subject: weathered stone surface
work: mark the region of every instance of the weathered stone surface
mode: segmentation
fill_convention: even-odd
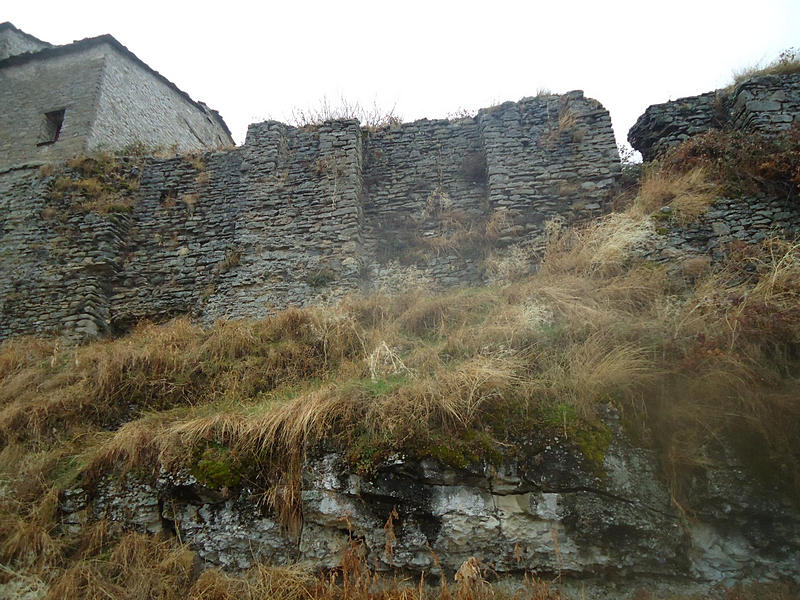
[[[35,52],[52,46],[50,44],[38,39],[18,29],[8,22],[0,23],[0,61],[9,57],[27,52]]]
[[[635,149],[641,152],[644,160],[652,160],[670,147],[680,144],[691,136],[706,132],[713,128],[731,127],[739,130],[773,134],[790,128],[800,115],[800,73],[782,75],[764,75],[750,78],[732,87],[650,106],[629,131],[628,140]]]
[[[761,579],[800,578],[800,512],[775,490],[759,488],[729,456],[720,456],[717,465],[690,487],[689,496],[698,513],[689,520],[674,506],[668,488],[657,476],[654,452],[630,445],[612,409],[603,417],[613,436],[599,470],[569,440],[554,438],[534,442],[542,451],[525,458],[506,458],[500,467],[480,463],[458,470],[433,460],[395,456],[370,476],[356,475],[338,452],[324,451],[308,458],[303,468],[302,527],[296,536],[283,529],[249,489],[215,491],[204,488],[188,474],[164,474],[151,484],[131,478],[105,479],[91,497],[78,489],[63,498],[63,524],[74,528],[82,513],[93,519],[104,517],[142,531],[174,530],[207,562],[235,570],[245,569],[257,559],[279,564],[298,560],[317,568],[337,567],[353,541],[362,544],[365,558],[373,568],[453,572],[472,555],[499,574],[529,571],[583,578],[666,581],[705,585],[757,575]]]
[[[171,521],[182,539],[191,540],[191,544],[205,561],[233,570],[245,570],[258,561],[267,561],[273,564],[283,564],[294,561],[298,555],[297,548],[292,539],[282,529],[276,518],[264,514],[257,502],[243,494],[238,498],[200,504],[202,497],[190,502],[178,503],[174,501],[164,507],[163,517]]]
[[[742,196],[731,198],[722,197],[715,200],[706,213],[702,214],[690,225],[682,226],[668,217],[653,220],[651,233],[639,244],[639,251],[654,262],[671,263],[675,270],[681,270],[688,260],[698,258],[721,259],[733,242],[756,243],[772,237],[791,239],[800,234],[800,205],[792,198],[778,198],[765,196],[753,197]]]
[[[707,93],[651,106],[641,115],[628,134],[628,140],[633,147],[640,152],[645,160],[651,160],[669,148],[685,141],[691,136],[706,132],[712,128],[724,126],[727,112],[718,110],[725,102],[725,96],[721,91]]]
[[[329,301],[352,291],[405,277],[396,260],[405,250],[414,250],[418,275],[443,286],[483,281],[480,257],[463,242],[465,232],[482,240],[493,227],[491,238],[497,246],[541,237],[546,220],[586,218],[603,210],[620,170],[608,114],[599,103],[573,91],[563,96],[543,96],[505,104],[458,121],[419,121],[372,132],[360,129],[356,121],[334,121],[302,130],[272,121],[250,126],[246,143],[236,150],[172,159],[150,159],[141,168],[131,161],[129,171],[140,185],[131,195],[132,211],[107,213],[78,210],[52,190],[61,172],[46,177],[33,169],[15,169],[0,174],[0,339],[23,333],[61,333],[76,339],[124,329],[143,318],[159,319],[187,313],[206,323],[219,319],[262,317],[281,307]]]

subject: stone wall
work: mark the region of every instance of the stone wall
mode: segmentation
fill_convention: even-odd
[[[86,210],[78,199],[61,198],[54,189],[60,177],[79,178],[69,170],[44,174],[31,167],[0,172],[0,247],[4,268],[0,276],[0,338],[34,332],[83,337],[124,330],[139,320],[189,313],[206,324],[220,318],[260,317],[283,307],[333,300],[355,290],[407,286],[409,275],[440,286],[487,282],[486,257],[510,245],[537,249],[548,220],[581,220],[604,212],[620,169],[608,114],[599,103],[573,91],[562,96],[544,95],[481,110],[475,117],[398,124],[376,131],[362,130],[354,120],[298,129],[274,121],[251,125],[245,145],[235,150],[128,164],[138,185],[125,211]],[[648,109],[633,130],[651,136],[653,152],[712,125],[715,119],[744,129],[769,130],[788,126],[798,111],[798,76],[765,76],[742,83],[723,104],[717,92]],[[756,242],[771,234],[796,235],[800,229],[800,215],[791,202],[776,198],[720,198],[707,214],[688,227],[677,227],[664,207],[643,252],[657,261],[716,255],[731,241]]]
[[[481,282],[484,278],[481,261],[488,249],[521,242],[536,246],[547,222],[557,217],[567,221],[589,218],[604,211],[619,174],[619,160],[608,112],[595,100],[585,98],[579,90],[560,96],[547,94],[480,110],[476,116],[455,121],[418,121],[369,135],[366,147],[365,241],[375,272],[384,279],[393,271],[385,267],[404,258],[432,280],[447,283]]]
[[[108,294],[110,278],[122,259],[121,251],[129,220],[126,215],[117,213],[103,215],[92,211],[76,210],[71,201],[51,194],[54,177],[41,177],[36,170],[13,170],[0,176],[0,309],[0,339],[21,333],[51,333],[62,332],[68,336],[81,337],[96,335],[105,329],[110,317]]]
[[[733,87],[649,107],[629,132],[629,139],[636,149],[641,151],[645,160],[650,160],[695,135],[707,132],[711,129],[731,128],[742,131],[772,134],[784,131],[796,124],[800,115],[800,73],[784,75],[761,75],[746,80]],[[662,207],[652,218],[653,231],[639,250],[653,261],[674,263],[675,269],[684,271],[698,268],[700,263],[692,259],[714,260],[722,257],[731,244],[740,243],[754,244],[771,237],[800,238],[800,207],[795,194],[770,196],[762,195],[717,198],[707,211],[687,225],[680,225],[673,217],[670,207]]]
[[[751,78],[741,83],[736,89],[729,102],[730,110],[730,120],[733,127],[747,131],[777,132],[789,129],[800,117],[800,73],[786,75],[770,75]]]
[[[251,125],[245,145],[233,152],[210,154],[190,162],[180,158],[151,162],[144,171],[140,185],[139,202],[132,213],[126,260],[116,277],[111,310],[115,327],[121,327],[145,317],[158,317],[187,312],[209,322],[219,318],[259,318],[278,308],[306,304],[324,289],[356,287],[359,274],[360,181],[357,177],[361,158],[360,133],[356,122],[332,122],[308,132],[274,122]]]
[[[651,105],[639,118],[628,134],[628,139],[631,145],[642,154],[643,160],[648,161],[654,159],[669,148],[680,144],[695,135],[707,132],[714,127],[721,127],[727,118],[726,111],[720,109],[724,97],[715,92],[710,92],[698,96],[685,98],[661,104]]]
[[[579,90],[561,96],[547,95],[524,99],[518,103],[507,103],[480,112],[478,118],[486,151],[490,206],[495,210],[509,213],[511,226],[503,233],[510,236],[506,241],[510,242],[541,231],[543,223],[554,217],[586,217],[596,215],[605,210],[619,173],[619,159],[609,115],[598,101],[585,98]]]
[[[364,202],[364,240],[372,272],[386,276],[384,265],[391,262],[418,267],[439,281],[452,283],[478,280],[480,276],[474,251],[460,243],[470,234],[479,235],[491,210],[488,201],[485,158],[477,119],[469,118],[451,122],[446,120],[422,120],[366,134],[364,179],[367,192]]]
[[[670,207],[664,207],[652,217],[653,231],[643,249],[644,255],[656,262],[669,262],[680,268],[693,263],[687,261],[701,257],[706,260],[717,260],[723,257],[731,245],[737,243],[756,244],[769,238],[778,237],[789,239],[800,239],[800,206],[795,198],[760,196],[723,197],[716,199],[706,212],[688,225],[681,225],[673,221]]]
[[[669,148],[679,144],[694,135],[705,132],[712,128],[732,127],[736,129],[770,134],[788,129],[800,118],[800,73],[784,75],[761,75],[746,80],[733,87],[664,103],[650,106],[631,129],[628,138],[632,146],[641,152],[644,160],[652,160]]]
[[[356,121],[336,121],[299,130],[273,121],[250,126],[245,145],[231,151],[122,164],[138,186],[123,209],[88,210],[80,198],[67,199],[57,191],[59,180],[81,180],[74,170],[15,169],[0,175],[0,241],[5,269],[0,274],[0,338],[23,333],[65,333],[79,337],[124,329],[141,319],[188,313],[207,323],[219,318],[259,317],[283,307],[333,299],[356,289],[373,286],[402,267],[404,257],[432,281],[446,286],[482,281],[481,261],[486,251],[514,242],[535,242],[548,218],[580,219],[601,212],[613,189],[619,165],[608,113],[596,102],[575,91],[563,97],[543,96],[480,111],[476,117],[452,122],[424,120],[376,131],[361,130]]]

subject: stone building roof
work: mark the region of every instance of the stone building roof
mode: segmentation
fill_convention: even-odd
[[[52,47],[52,44],[49,43],[23,31],[16,27],[10,22],[4,22],[0,24],[0,33],[4,30],[11,30],[35,42],[36,43],[41,44],[47,47]]]
[[[53,46],[21,31],[9,22],[0,24],[0,29],[9,28],[43,44],[51,46],[35,52],[30,52],[14,55],[0,61],[0,69],[36,61],[44,61],[54,57],[78,52],[107,43],[118,52],[144,69],[180,95],[203,112],[209,113],[220,124],[232,141],[231,133],[226,123],[219,113],[202,102],[196,101],[167,78],[141,60],[131,51],[112,36],[108,34],[79,40],[69,44]]]

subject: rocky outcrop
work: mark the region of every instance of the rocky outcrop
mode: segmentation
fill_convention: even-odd
[[[70,529],[103,517],[124,527],[150,532],[173,531],[208,563],[233,570],[245,569],[258,560],[279,564],[299,561],[319,569],[338,566],[351,543],[361,544],[367,562],[376,570],[453,571],[473,555],[498,574],[528,571],[582,578],[642,578],[700,584],[751,577],[800,579],[800,512],[776,491],[757,486],[732,456],[721,456],[716,467],[692,480],[689,493],[697,511],[690,519],[673,504],[670,491],[658,475],[653,451],[632,446],[612,408],[603,416],[612,438],[601,459],[589,459],[574,441],[558,435],[532,436],[522,452],[495,465],[485,462],[458,469],[435,460],[395,456],[369,475],[357,474],[338,451],[323,450],[308,457],[303,469],[301,526],[290,531],[283,527],[251,488],[211,490],[186,473],[163,473],[153,482],[130,476],[106,478],[91,492],[73,489],[62,497],[63,526]]]

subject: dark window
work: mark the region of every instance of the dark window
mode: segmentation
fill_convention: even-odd
[[[42,125],[42,129],[40,135],[38,145],[42,145],[54,143],[59,137],[62,127],[65,113],[65,109],[63,109],[45,113],[45,119]]]

